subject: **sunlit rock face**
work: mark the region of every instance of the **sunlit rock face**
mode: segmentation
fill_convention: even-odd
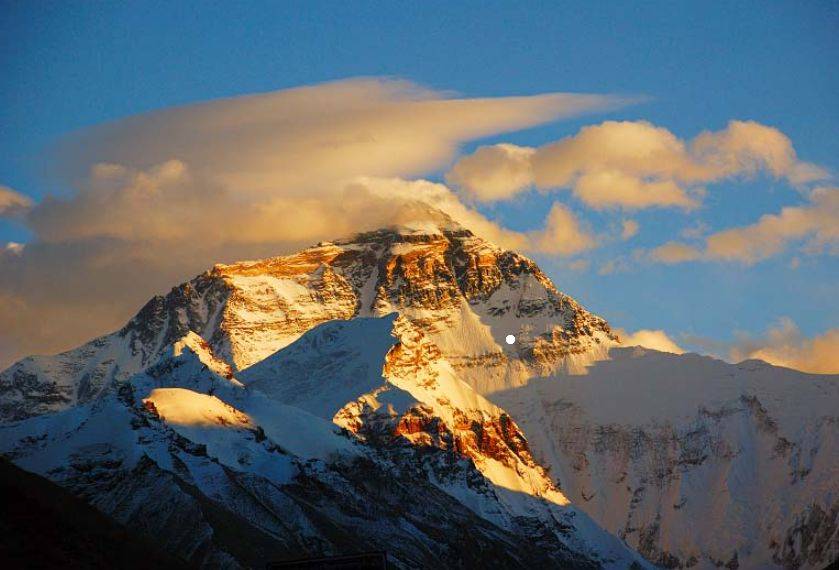
[[[438,211],[436,223],[393,228],[362,234],[350,240],[319,244],[293,255],[230,265],[220,265],[148,302],[122,330],[55,357],[30,357],[16,364],[0,375],[0,417],[20,418],[88,401],[112,381],[123,381],[156,361],[168,347],[191,332],[204,340],[234,370],[242,370],[281,349],[321,322],[365,316],[381,316],[397,310],[430,338],[453,367],[468,369],[463,373],[483,392],[565,366],[578,369],[594,354],[615,343],[607,323],[559,291],[532,261],[514,252],[505,251],[477,237]],[[518,340],[512,347],[504,342],[505,335],[513,333]]]
[[[446,219],[441,227],[403,227],[362,234],[351,240],[320,244],[291,256],[213,268],[208,277],[223,280],[232,290],[222,314],[221,336],[212,340],[215,348],[227,353],[240,370],[284,346],[316,324],[334,319],[382,315],[397,311],[426,333],[441,350],[443,356],[459,367],[504,363],[510,358],[549,368],[568,354],[586,352],[591,345],[613,339],[606,322],[582,309],[573,299],[558,292],[541,270],[531,261],[518,254],[498,248]],[[514,349],[504,350],[503,338],[510,332],[519,333],[520,342]]]
[[[518,567],[623,567],[646,564],[627,544],[658,566],[821,568],[837,556],[839,382],[753,362],[736,366],[701,357],[620,348],[607,323],[561,293],[530,259],[482,240],[437,211],[426,223],[393,227],[311,247],[293,255],[218,266],[152,300],[121,330],[57,356],[26,358],[0,374],[0,451],[24,467],[53,479],[126,524],[166,535],[167,548],[203,566],[263,566],[266,560],[363,550],[389,550],[397,567],[475,566]]]

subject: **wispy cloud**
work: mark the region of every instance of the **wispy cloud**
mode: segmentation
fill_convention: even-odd
[[[139,169],[176,159],[241,196],[247,194],[309,196],[313,193],[335,192],[340,183],[357,176],[384,177],[413,177],[434,171],[448,164],[463,141],[521,129],[561,118],[619,106],[624,100],[609,96],[554,93],[524,97],[459,99],[406,81],[369,78],[335,82],[256,95],[223,99],[144,114],[81,132],[59,147],[59,157],[66,171],[82,177],[95,163],[108,162]]]
[[[803,251],[808,252],[825,251],[832,254],[839,253],[839,188],[821,187],[810,192],[808,201],[805,205],[783,208],[778,214],[766,214],[753,224],[728,229],[711,234],[706,237],[701,247],[679,242],[669,242],[650,251],[649,258],[655,261],[666,263],[680,263],[693,260],[730,261],[751,264],[783,252],[794,242],[803,241]]]
[[[621,225],[621,239],[625,241],[630,239],[636,235],[637,235],[640,228],[640,226],[638,222],[632,219],[623,219]]]
[[[9,218],[17,218],[21,217],[31,208],[32,204],[31,199],[24,195],[7,186],[0,185],[0,218],[4,217]]]

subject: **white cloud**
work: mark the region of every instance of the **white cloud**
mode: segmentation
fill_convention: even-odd
[[[749,121],[732,121],[722,131],[702,133],[690,141],[683,141],[667,130],[644,121],[628,122],[607,121],[599,125],[585,127],[576,134],[535,149],[508,145],[481,147],[472,155],[460,159],[449,173],[450,181],[474,199],[489,201],[508,199],[532,185],[545,190],[568,188],[589,207],[596,209],[614,208],[639,209],[654,207],[675,207],[689,210],[697,207],[704,192],[703,185],[734,177],[748,177],[763,172],[797,185],[828,177],[819,166],[799,161],[789,138],[777,129]]]
[[[621,329],[617,329],[616,333],[620,339],[621,343],[626,346],[640,346],[655,350],[677,354],[683,354],[685,351],[662,330],[641,329],[632,333],[629,333]]]

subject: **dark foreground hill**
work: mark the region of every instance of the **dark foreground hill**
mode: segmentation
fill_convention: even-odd
[[[150,538],[138,536],[64,489],[44,478],[21,469],[0,457],[0,502],[2,509],[0,520],[0,568],[184,568],[188,566],[186,562],[158,549]]]

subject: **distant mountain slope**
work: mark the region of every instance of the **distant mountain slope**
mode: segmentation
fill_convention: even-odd
[[[620,535],[655,563],[667,567],[708,567],[716,564],[745,567],[822,568],[839,556],[839,376],[810,375],[752,360],[735,365],[699,355],[676,355],[637,348],[612,349],[609,360],[596,363],[583,376],[560,375],[531,381],[528,385],[491,395],[520,422],[539,460],[546,464],[566,495],[612,532]]]

